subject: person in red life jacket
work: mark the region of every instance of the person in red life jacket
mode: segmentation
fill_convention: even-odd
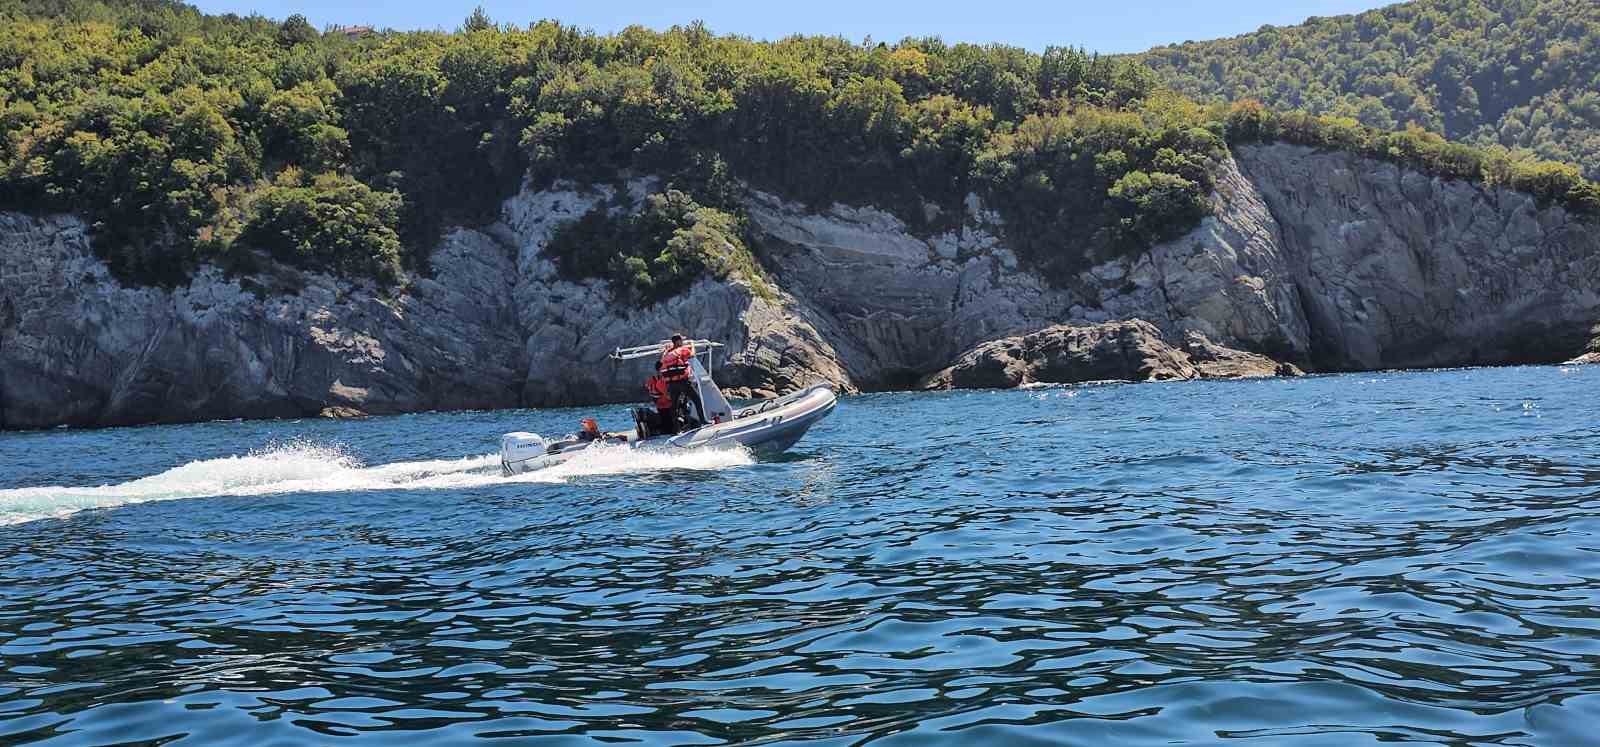
[[[666,381],[674,412],[682,416],[677,431],[690,427],[690,423],[704,424],[704,407],[692,377],[691,363],[694,358],[693,344],[685,341],[681,334],[674,334],[669,345],[660,358],[660,370],[662,378]],[[695,407],[695,418],[690,420],[687,406],[691,402]]]
[[[661,374],[662,365],[659,360],[656,364],[656,373],[646,379],[645,388],[651,398],[656,409],[656,426],[664,432],[672,432],[674,428],[673,407],[674,403],[668,389],[668,385]]]

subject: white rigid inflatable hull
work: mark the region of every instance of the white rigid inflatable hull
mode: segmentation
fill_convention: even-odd
[[[761,453],[777,453],[789,449],[814,425],[832,411],[838,401],[835,393],[827,385],[817,384],[781,398],[755,404],[734,410],[730,419],[671,436],[660,436],[641,440],[631,435],[625,443],[600,441],[566,446],[553,453],[547,453],[551,442],[537,434],[520,432],[504,434],[501,441],[501,460],[503,471],[508,475],[540,469],[564,462],[588,448],[604,445],[663,450],[717,448],[737,444]]]

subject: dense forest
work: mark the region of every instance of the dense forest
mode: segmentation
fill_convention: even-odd
[[[1059,278],[1090,261],[1138,249],[1188,230],[1210,210],[1206,197],[1229,141],[1282,140],[1351,150],[1450,177],[1508,185],[1580,211],[1600,213],[1600,189],[1569,167],[1498,147],[1478,149],[1451,143],[1414,124],[1401,130],[1363,126],[1355,118],[1275,111],[1252,101],[1204,105],[1159,86],[1149,67],[1063,47],[1035,54],[1013,47],[908,39],[892,45],[803,36],[768,42],[712,34],[701,25],[600,35],[548,21],[511,28],[475,12],[455,33],[316,30],[302,18],[208,16],[173,0],[0,0],[0,209],[75,212],[91,220],[98,247],[121,278],[144,283],[178,283],[201,261],[246,268],[263,254],[291,264],[394,283],[423,262],[444,228],[487,221],[526,178],[539,187],[563,179],[594,183],[647,174],[661,178],[661,191],[633,214],[598,210],[563,229],[550,251],[570,277],[611,277],[619,291],[646,301],[671,294],[702,274],[759,274],[759,249],[748,241],[738,194],[745,183],[811,204],[870,203],[892,209],[918,231],[937,231],[960,219],[965,194],[980,193],[1005,217],[1007,238],[1034,267]]]
[[[1283,28],[1265,27],[1250,35],[1157,48],[1139,57],[1169,85],[1204,102],[1255,99],[1275,108],[1346,117],[1379,129],[1393,129],[1411,123],[1473,145],[1529,149],[1540,157],[1579,164],[1591,178],[1600,177],[1600,3],[1593,0],[1419,0],[1351,16],[1309,19],[1305,24]]]

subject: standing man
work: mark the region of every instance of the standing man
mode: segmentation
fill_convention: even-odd
[[[674,334],[668,347],[663,353],[660,361],[662,378],[666,381],[669,395],[674,403],[674,411],[682,413],[682,422],[678,424],[677,430],[682,431],[689,427],[688,411],[687,406],[691,401],[695,407],[695,423],[704,424],[704,407],[693,379],[691,363],[694,358],[694,349],[692,343],[686,342],[681,334]]]

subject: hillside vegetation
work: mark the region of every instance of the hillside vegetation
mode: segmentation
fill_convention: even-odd
[[[120,276],[137,282],[178,283],[198,262],[242,263],[259,251],[299,266],[391,281],[423,263],[443,228],[487,221],[524,180],[607,182],[635,173],[662,177],[662,190],[635,214],[603,208],[565,228],[551,248],[562,273],[618,280],[617,290],[647,301],[673,294],[699,275],[759,274],[737,199],[741,181],[809,204],[872,203],[893,210],[918,231],[938,231],[959,221],[968,192],[982,194],[1005,218],[1007,238],[1035,267],[1058,279],[1090,262],[1181,234],[1206,215],[1215,170],[1230,140],[1283,139],[1401,161],[1432,173],[1512,186],[1582,211],[1600,213],[1600,190],[1566,166],[1452,144],[1415,127],[1394,132],[1364,127],[1352,119],[1276,113],[1255,103],[1205,106],[1157,86],[1149,68],[1061,47],[1036,55],[1013,47],[908,39],[892,46],[804,36],[769,43],[712,34],[698,24],[659,32],[636,27],[602,36],[548,21],[511,29],[475,12],[457,32],[320,33],[298,16],[283,21],[206,15],[171,0],[0,0],[0,209],[77,212],[93,222],[97,246]]]
[[[1203,102],[1256,99],[1273,108],[1349,118],[1379,129],[1395,129],[1411,123],[1473,145],[1528,149],[1540,157],[1579,164],[1591,178],[1600,177],[1600,3],[1593,0],[1419,0],[1351,16],[1312,19],[1296,27],[1264,27],[1255,33],[1223,40],[1192,42],[1155,49],[1139,57],[1169,85]]]

